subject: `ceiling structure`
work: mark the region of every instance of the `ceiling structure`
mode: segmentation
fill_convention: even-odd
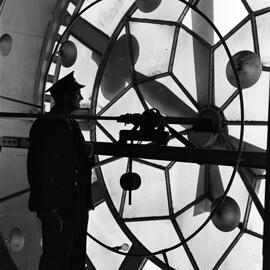
[[[29,189],[26,176],[27,136],[35,114],[48,111],[53,104],[50,95],[44,93],[55,81],[73,70],[78,81],[86,86],[83,94],[82,109],[76,113],[86,140],[110,143],[107,147],[96,145],[97,162],[93,172],[93,195],[96,208],[90,214],[88,246],[89,269],[105,270],[110,269],[186,269],[262,269],[263,260],[262,251],[265,180],[265,163],[257,161],[264,157],[267,146],[267,133],[270,59],[268,25],[270,18],[270,4],[263,0],[205,0],[188,2],[176,0],[152,1],[156,5],[151,12],[145,12],[140,4],[144,1],[118,0],[89,1],[85,0],[60,1],[52,0],[24,0],[0,1],[0,87],[1,123],[0,184],[0,230],[1,234],[0,265],[6,265],[6,269],[36,269],[41,251],[40,225],[38,219],[26,209]],[[212,132],[192,131],[190,123],[170,124],[171,136],[167,146],[176,147],[178,152],[169,152],[173,148],[156,148],[156,157],[150,143],[142,140],[135,144],[133,150],[126,150],[120,146],[110,148],[111,143],[118,142],[120,130],[131,130],[133,125],[103,119],[130,113],[141,113],[155,107],[163,116],[189,118],[210,117],[219,130]],[[262,70],[257,82],[243,89],[244,108],[241,108],[239,85],[231,85],[225,73],[230,56],[226,50],[226,43],[231,55],[244,51],[251,51],[258,55],[262,64]],[[211,220],[206,223],[215,199],[220,197],[224,192],[236,202],[241,214],[237,227],[226,232],[219,229]],[[120,184],[120,177],[129,170],[130,163],[129,154],[133,157],[132,170],[140,175],[142,182],[140,188],[132,192],[132,201],[129,205],[129,192],[123,190]],[[241,118],[245,116],[243,151],[252,152],[250,160],[244,167],[240,166],[232,179],[236,157],[227,156],[227,150],[238,150],[241,134]],[[60,46],[68,40],[75,44],[77,53],[74,64],[69,67],[64,66],[65,50]],[[206,224],[193,238],[186,242],[187,238],[200,228],[202,224]],[[94,121],[86,120],[94,115],[101,118]],[[128,251],[119,247],[125,243],[129,245]],[[21,241],[12,243],[13,234]],[[142,146],[151,156],[142,153]],[[121,149],[125,154],[114,154]],[[97,243],[94,238],[102,242],[104,246]]]

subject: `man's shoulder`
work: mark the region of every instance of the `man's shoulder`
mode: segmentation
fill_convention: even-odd
[[[52,126],[55,125],[54,121],[50,121],[52,120],[48,118],[47,113],[46,114],[39,116],[33,123],[31,127],[31,132],[44,132],[49,129],[52,129]]]

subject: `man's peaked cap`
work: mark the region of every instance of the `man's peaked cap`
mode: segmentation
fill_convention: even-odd
[[[73,71],[67,75],[59,80],[55,83],[54,83],[52,87],[51,87],[47,90],[44,92],[50,92],[53,97],[60,93],[65,92],[73,92],[81,88],[85,87],[85,86],[78,83],[74,77],[74,71]]]

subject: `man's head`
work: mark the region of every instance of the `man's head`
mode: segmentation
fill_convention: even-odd
[[[46,92],[50,91],[51,95],[54,99],[56,105],[60,105],[66,107],[67,109],[71,111],[76,110],[80,108],[80,102],[83,98],[82,99],[81,90],[79,90],[85,86],[80,84],[79,84],[74,77],[74,71],[73,71],[67,75],[59,80],[50,88],[46,91]]]

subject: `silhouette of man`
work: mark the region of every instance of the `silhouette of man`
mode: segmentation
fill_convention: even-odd
[[[45,116],[38,119],[34,122],[30,130],[29,138],[30,142],[28,152],[27,165],[28,179],[31,189],[29,200],[29,209],[36,212],[42,223],[42,241],[43,253],[40,260],[39,266],[39,270],[85,270],[86,243],[86,238],[89,209],[93,209],[91,193],[91,165],[93,165],[93,157],[91,151],[91,145],[87,147],[78,124],[75,120],[67,117],[74,111],[80,108],[80,102],[82,98],[80,89],[85,86],[78,83],[74,77],[74,72],[72,72],[56,82],[49,90],[55,102],[54,106]]]

